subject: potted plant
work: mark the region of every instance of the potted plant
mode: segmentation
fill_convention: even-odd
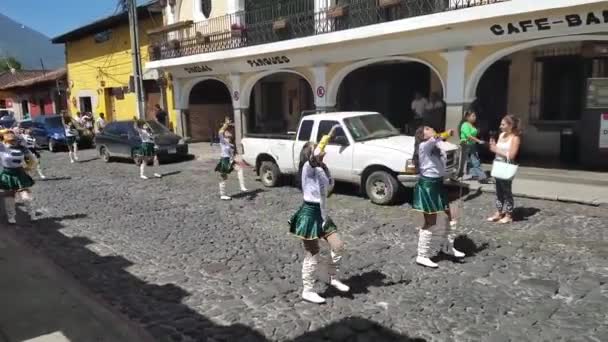
[[[149,53],[152,60],[159,60],[161,56],[161,47],[157,44],[153,44],[149,46]]]
[[[330,18],[339,18],[345,16],[347,13],[348,7],[344,5],[338,5],[331,7],[327,12],[327,16]]]
[[[203,35],[201,32],[196,32],[195,38],[198,45],[199,44],[208,44],[210,41],[210,36]]]
[[[284,30],[287,27],[288,21],[286,18],[279,18],[273,22],[273,30],[276,31]]]
[[[392,7],[396,6],[400,4],[400,0],[379,0],[379,7],[384,8]]]
[[[231,36],[234,37],[242,37],[246,29],[245,28],[245,27],[237,23],[231,25]]]
[[[178,50],[179,49],[181,45],[179,40],[175,39],[173,39],[169,41],[169,48],[174,50]]]

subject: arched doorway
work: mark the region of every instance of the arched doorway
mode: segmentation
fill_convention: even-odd
[[[443,129],[445,122],[445,105],[443,101],[443,85],[442,81],[435,71],[428,65],[418,61],[395,58],[365,64],[348,72],[337,87],[336,102],[336,109],[350,111],[373,111],[382,113],[394,126],[402,130],[411,131],[421,122],[414,119],[423,115],[426,123],[439,129]],[[416,94],[420,94],[421,98],[416,98]]]
[[[247,131],[253,133],[284,133],[297,130],[297,126],[302,112],[306,110],[310,110],[314,109],[314,99],[311,86],[309,81],[301,75],[294,72],[281,71],[263,77],[253,84],[250,90],[249,107],[247,118]],[[247,97],[247,92],[243,95]]]
[[[187,130],[187,135],[194,141],[215,141],[217,138],[217,131],[227,115],[233,120],[234,114],[231,95],[229,89],[223,82],[213,79],[209,79],[197,83],[192,89],[189,94],[188,109],[186,114]]]
[[[490,135],[497,136],[501,118],[508,113],[520,117],[524,129],[524,139],[518,161],[525,165],[544,167],[570,167],[570,165],[580,165],[581,157],[597,146],[597,139],[588,140],[589,132],[585,125],[585,101],[587,94],[587,80],[591,78],[608,78],[608,54],[604,53],[608,44],[598,41],[606,38],[590,36],[569,36],[526,42],[499,51],[480,63],[471,75],[466,91],[468,97],[476,97],[473,106],[478,113],[478,118],[483,138],[488,139]]]

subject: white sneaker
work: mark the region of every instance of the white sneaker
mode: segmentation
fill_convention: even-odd
[[[148,177],[144,175],[140,175],[140,178],[146,180],[150,179]]]
[[[416,263],[417,263],[420,265],[432,268],[436,268],[439,266],[428,258],[422,257],[417,257],[416,259]]]
[[[8,223],[10,224],[14,224],[12,225],[16,224],[16,219],[13,217],[9,217],[8,219]]]
[[[154,173],[154,177],[158,178],[162,178],[162,175],[158,173]]]
[[[47,177],[46,176],[41,174],[40,177],[41,179],[45,180]]]
[[[466,256],[465,253],[461,252],[457,250],[452,246],[451,246],[448,244],[446,244],[442,250],[442,254],[443,253],[447,255],[453,256],[457,258],[463,258]]]
[[[458,225],[458,221],[454,220],[453,220],[449,222],[450,227],[456,227]]]
[[[221,200],[228,201],[232,199],[231,197],[226,195],[222,195],[220,198]]]
[[[72,158],[70,161],[71,164],[74,164],[75,162]]]
[[[303,291],[302,294],[302,299],[309,302],[316,304],[321,304],[325,303],[325,299],[316,293],[315,292],[307,291]]]
[[[330,284],[332,286],[341,292],[348,292],[350,291],[350,287],[348,286],[336,279],[331,279]]]
[[[247,188],[243,187],[241,187],[241,192],[248,192],[249,190]]]

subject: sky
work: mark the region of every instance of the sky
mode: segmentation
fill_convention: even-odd
[[[52,38],[93,21],[113,14],[117,6],[118,0],[0,0],[0,13],[20,23],[44,34]],[[148,1],[138,1],[139,5]]]

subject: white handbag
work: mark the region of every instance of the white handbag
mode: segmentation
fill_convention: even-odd
[[[509,158],[508,153],[506,161],[499,160],[495,160],[492,165],[491,176],[496,179],[505,180],[512,180],[516,174],[518,169],[518,165],[512,164]]]

